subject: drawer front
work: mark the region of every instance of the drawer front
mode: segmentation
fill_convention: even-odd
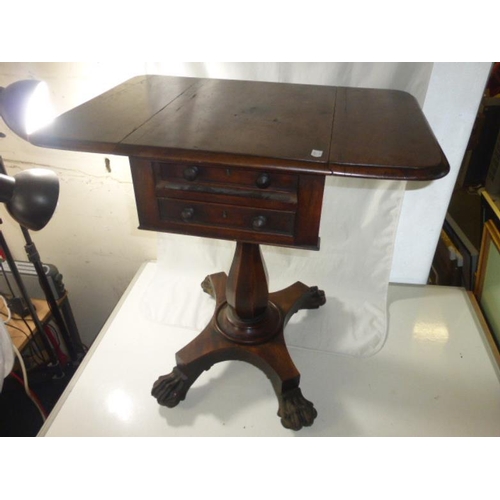
[[[297,189],[297,183],[298,175],[262,171],[251,169],[217,166],[208,166],[189,164],[163,163],[153,162],[153,166],[157,171],[160,179],[164,180],[196,182],[206,182],[216,184],[234,184],[246,187],[252,187],[258,189],[271,189],[293,191]]]
[[[324,182],[324,175],[292,174],[270,171],[270,184],[265,187],[257,187],[254,180],[263,173],[261,169],[233,167],[229,169],[219,166],[202,166],[192,181],[184,177],[185,168],[193,165],[162,162],[141,158],[131,157],[130,162],[140,226],[143,229],[254,243],[317,249],[319,244],[318,238]]]
[[[216,185],[223,186],[238,187],[244,189],[254,189],[258,192],[273,191],[296,192],[298,181],[298,175],[256,170],[216,166],[206,166],[200,165],[167,163],[153,162],[153,166],[158,181],[165,181],[168,183],[186,183],[189,185],[196,185],[203,184],[214,187]]]
[[[188,231],[190,226],[210,226],[226,230],[235,229],[249,231],[256,234],[267,233],[293,236],[295,213],[285,211],[267,210],[214,203],[205,203],[188,200],[183,201],[163,198],[158,200],[160,220],[185,225]]]

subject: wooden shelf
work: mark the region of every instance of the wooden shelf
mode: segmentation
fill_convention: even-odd
[[[11,320],[6,325],[9,333],[14,344],[19,351],[22,351],[33,337],[37,330],[34,322],[31,316],[29,315],[25,317],[26,323],[20,316],[13,314]],[[52,315],[47,301],[36,299],[32,299],[32,302],[35,308],[40,321],[44,325],[49,321]],[[0,304],[0,313],[5,316],[7,313],[5,306],[2,301]]]

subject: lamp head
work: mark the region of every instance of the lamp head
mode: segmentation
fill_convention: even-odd
[[[12,177],[4,174],[0,174],[0,202],[5,203],[8,212],[20,225],[28,229],[37,231],[45,227],[52,217],[57,206],[59,191],[59,182],[55,173],[47,169],[36,168],[24,171]]]
[[[43,82],[35,80],[23,80],[12,83],[6,87],[0,87],[0,114],[7,125],[12,131],[22,138],[27,140],[28,136],[37,129],[51,122],[54,117],[54,112],[50,103],[49,93],[47,85]]]

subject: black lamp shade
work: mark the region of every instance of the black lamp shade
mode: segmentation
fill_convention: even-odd
[[[55,173],[46,169],[36,168],[24,171],[12,177],[6,175],[0,174],[0,201],[4,202],[9,213],[20,225],[28,229],[37,231],[43,228],[51,219],[57,206],[59,194],[59,181]]]
[[[37,80],[22,80],[13,83],[4,88],[0,88],[0,114],[7,125],[12,131],[22,138],[27,139],[28,135],[26,129],[26,120],[27,110],[29,103],[29,98],[41,82]]]

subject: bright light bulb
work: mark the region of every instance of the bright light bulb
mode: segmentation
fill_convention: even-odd
[[[55,111],[50,99],[49,88],[45,82],[41,82],[35,89],[29,98],[26,109],[25,121],[26,125],[26,132],[28,135],[53,121],[55,117]]]

